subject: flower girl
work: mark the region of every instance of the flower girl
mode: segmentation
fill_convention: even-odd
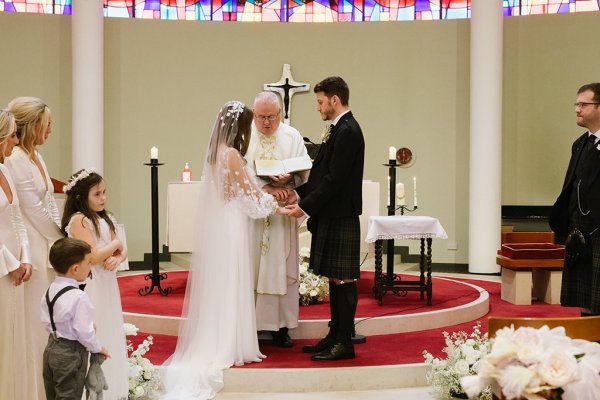
[[[91,276],[87,281],[85,291],[89,296],[95,309],[95,320],[98,338],[110,352],[113,357],[104,363],[103,368],[109,388],[105,393],[105,398],[118,400],[128,398],[128,363],[121,303],[116,274],[116,270],[126,256],[126,251],[116,233],[114,216],[105,210],[105,183],[102,177],[91,169],[85,169],[74,173],[63,189],[67,196],[62,221],[62,230],[68,236],[86,241],[92,248],[92,265]]]

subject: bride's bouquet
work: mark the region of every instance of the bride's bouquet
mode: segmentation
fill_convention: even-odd
[[[529,327],[521,327],[515,330],[512,326],[498,330],[492,343],[490,352],[482,359],[478,375],[461,378],[462,386],[467,394],[474,397],[487,385],[491,384],[499,388],[506,399],[518,399],[539,400],[550,399],[571,400],[598,399],[600,391],[600,344],[578,339],[572,339],[566,335],[563,327],[551,329],[547,326],[537,329]]]
[[[127,350],[130,355],[128,360],[129,364],[129,400],[145,400],[154,399],[160,387],[160,376],[158,371],[152,363],[147,358],[143,357],[148,351],[153,341],[153,337],[149,336],[134,350],[131,341],[127,339]],[[125,323],[125,336],[136,336],[139,329],[134,324]]]
[[[309,266],[310,249],[304,247],[300,249],[299,256],[299,285],[300,305],[306,305],[318,303],[325,301],[329,296],[329,284],[327,280],[313,273]]]

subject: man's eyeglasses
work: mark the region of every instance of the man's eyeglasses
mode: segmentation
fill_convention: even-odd
[[[584,108],[589,105],[600,105],[600,103],[596,102],[578,102],[574,103],[575,108]]]
[[[261,122],[264,122],[268,120],[270,122],[272,122],[276,120],[279,116],[280,115],[270,115],[266,116],[262,115],[254,115],[255,119]]]

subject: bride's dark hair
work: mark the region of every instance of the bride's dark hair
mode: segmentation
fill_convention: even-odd
[[[243,157],[246,153],[249,144],[251,132],[251,124],[253,117],[253,111],[239,101],[228,101],[220,110],[215,120],[208,148],[206,162],[211,165],[216,164],[217,155],[219,148],[223,146],[232,147],[239,151]]]
[[[79,176],[84,173],[88,173],[84,168],[74,173],[69,179],[69,183],[75,181],[75,184],[66,191],[67,198],[65,203],[63,215],[61,223],[61,230],[65,236],[68,236],[66,229],[73,215],[78,212],[82,213],[86,217],[93,223],[96,235],[100,236],[98,221],[100,217],[106,221],[112,233],[116,233],[114,224],[111,219],[108,212],[104,210],[97,212],[92,211],[89,207],[88,202],[89,193],[92,188],[97,185],[103,180],[102,176],[94,172],[90,172],[86,177],[82,178]]]
[[[251,125],[253,117],[253,111],[248,108],[244,106],[243,112],[239,115],[237,123],[238,127],[238,132],[236,137],[234,141],[233,147],[239,151],[242,156],[245,156],[249,145],[251,134]]]

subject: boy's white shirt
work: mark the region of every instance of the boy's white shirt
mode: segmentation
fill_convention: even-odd
[[[102,346],[96,335],[93,322],[94,307],[91,303],[87,294],[80,289],[67,291],[58,299],[54,305],[54,319],[57,337],[77,341],[83,345],[89,352],[98,353],[102,350]],[[67,286],[74,286],[77,288],[79,284],[76,280],[68,277],[57,276],[54,280],[49,289],[50,302],[58,292],[63,288]],[[52,332],[52,328],[48,308],[46,301],[46,294],[45,292],[41,302],[41,319],[48,332]]]

